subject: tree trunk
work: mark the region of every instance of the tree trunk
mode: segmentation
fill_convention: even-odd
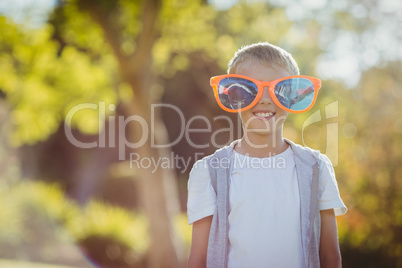
[[[151,123],[151,102],[148,94],[152,79],[151,72],[152,54],[152,48],[158,33],[156,24],[161,6],[161,0],[149,0],[143,1],[143,9],[141,20],[142,30],[136,38],[137,48],[133,55],[128,56],[122,55],[120,45],[121,33],[108,14],[118,5],[114,2],[107,2],[111,5],[106,8],[96,1],[92,0],[81,0],[81,4],[92,17],[103,29],[105,38],[110,45],[119,65],[120,72],[124,81],[130,84],[135,97],[127,104],[123,104],[126,116],[136,115],[145,120],[149,131],[145,144],[135,149],[141,159],[146,158],[157,161],[161,158],[168,159],[170,155],[170,148],[156,148],[152,146],[151,139],[157,144],[168,144],[167,131],[159,114],[155,114]],[[138,168],[139,177],[138,184],[141,195],[140,199],[150,224],[151,247],[149,251],[147,268],[179,268],[185,266],[185,257],[184,245],[175,233],[172,223],[173,218],[179,213],[179,206],[177,184],[174,168],[162,169],[159,165],[155,170],[152,166],[148,168]],[[141,139],[144,135],[143,129],[129,122],[126,126],[130,141]],[[151,131],[151,124],[154,124],[154,132]]]
[[[172,222],[173,218],[179,214],[179,206],[175,175],[175,170],[171,168],[162,169],[159,165],[155,170],[153,164],[150,168],[140,167],[138,171],[139,177],[138,184],[140,192],[140,199],[150,224],[150,230],[151,244],[148,257],[148,267],[154,268],[171,267],[184,267],[186,257],[183,243],[179,239],[173,227]],[[135,98],[131,101],[126,110],[129,116],[134,114],[140,116],[147,122],[149,133],[146,143],[135,150],[142,158],[154,159],[156,163],[160,159],[170,159],[170,148],[153,148],[151,142],[152,136],[156,144],[167,144],[167,133],[164,125],[159,115],[155,114],[152,123],[150,115],[150,106],[147,101]],[[127,124],[129,140],[133,139],[137,140],[144,135],[142,128],[133,126],[133,124]],[[151,124],[153,124],[155,131],[151,133]]]

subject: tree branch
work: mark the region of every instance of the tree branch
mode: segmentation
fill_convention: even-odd
[[[132,71],[136,73],[141,68],[143,64],[147,63],[152,57],[152,46],[157,36],[158,30],[156,26],[156,22],[161,8],[161,0],[144,0],[144,6],[142,14],[141,22],[142,26],[142,30],[137,37],[137,49],[134,53],[133,57],[131,61],[133,70]]]
[[[121,47],[120,36],[122,36],[121,31],[110,19],[110,14],[116,11],[116,1],[110,1],[107,9],[101,6],[105,3],[101,1],[100,2],[92,0],[82,0],[78,2],[82,8],[92,17],[103,30],[105,38],[110,45],[114,54],[116,58],[119,62],[120,66],[125,66],[128,64],[126,63],[127,59],[122,54],[120,49]],[[114,4],[113,7],[110,3]]]
[[[123,34],[117,25],[110,18],[110,14],[117,11],[117,6],[115,2],[106,8],[100,5],[104,2],[98,2],[94,0],[81,0],[79,3],[102,28],[104,32],[105,38],[111,46],[115,56],[119,62],[120,70],[124,80],[127,81],[132,81],[132,80],[142,76],[142,72],[146,70],[149,71],[149,65],[152,60],[152,47],[159,31],[156,26],[157,21],[161,7],[161,0],[143,0],[143,10],[141,20],[142,30],[136,38],[137,48],[133,54],[129,56],[123,55],[120,50],[121,46],[120,38]],[[141,89],[133,88],[136,94],[141,95]]]

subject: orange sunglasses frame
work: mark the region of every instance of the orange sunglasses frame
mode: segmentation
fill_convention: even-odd
[[[222,109],[228,112],[235,113],[241,112],[249,109],[255,105],[260,99],[263,93],[264,87],[268,87],[269,93],[271,98],[277,106],[286,111],[292,113],[302,113],[307,111],[312,108],[316,100],[318,92],[321,86],[321,80],[317,78],[307,76],[299,75],[283,77],[279,79],[265,82],[258,80],[242,75],[230,74],[215,76],[210,79],[210,84],[213,88],[215,97],[217,102]],[[278,100],[275,95],[274,90],[276,85],[280,82],[292,78],[304,78],[309,80],[313,83],[314,89],[314,97],[312,102],[309,107],[303,110],[297,111],[289,109],[283,106]],[[256,84],[258,90],[257,95],[254,101],[249,105],[241,109],[232,110],[226,107],[222,104],[219,98],[218,89],[219,82],[223,79],[228,77],[232,77],[241,78],[248,80]]]

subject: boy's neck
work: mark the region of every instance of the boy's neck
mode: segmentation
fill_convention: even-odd
[[[281,153],[285,151],[289,146],[282,137],[282,133],[274,133],[278,135],[261,135],[254,133],[245,133],[243,137],[240,141],[235,147],[234,150],[239,153],[245,155],[262,158],[265,157],[270,157]]]

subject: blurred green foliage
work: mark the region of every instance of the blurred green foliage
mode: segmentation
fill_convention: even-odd
[[[402,123],[399,111],[402,104],[401,62],[396,54],[393,61],[381,59],[382,50],[378,49],[380,59],[375,67],[362,64],[359,72],[360,82],[351,89],[346,87],[344,82],[330,79],[324,80],[316,106],[310,113],[289,116],[284,136],[325,152],[331,145],[337,148],[336,171],[341,195],[349,209],[347,215],[338,218],[339,234],[345,267],[402,267],[402,152]],[[80,10],[79,1],[67,1],[65,5],[56,7],[49,23],[38,29],[32,29],[13,23],[8,17],[0,16],[0,89],[5,93],[7,102],[11,107],[11,124],[10,143],[15,145],[32,144],[48,139],[57,129],[73,105],[84,103],[120,103],[134,97],[128,85],[122,82],[120,71],[100,28],[88,15]],[[158,23],[159,35],[152,47],[153,63],[152,70],[157,79],[148,93],[158,97],[170,90],[176,92],[186,90],[179,81],[170,88],[163,88],[160,82],[179,77],[194,77],[203,81],[196,86],[202,91],[213,93],[207,88],[209,73],[195,73],[191,69],[194,53],[200,53],[195,62],[207,66],[219,66],[221,73],[225,72],[227,62],[238,48],[249,43],[267,40],[292,52],[303,74],[314,75],[317,70],[318,59],[336,49],[331,45],[342,34],[352,35],[358,48],[364,47],[363,40],[377,39],[372,31],[381,24],[376,6],[381,1],[375,1],[367,9],[367,17],[354,15],[354,8],[369,5],[352,1],[342,9],[332,7],[318,11],[315,16],[292,20],[286,7],[259,3],[248,4],[244,0],[226,10],[217,10],[199,1],[162,0],[162,7]],[[140,260],[149,246],[146,218],[140,212],[131,212],[94,201],[82,209],[64,197],[63,191],[57,186],[42,182],[24,182],[13,185],[3,184],[0,190],[0,249],[11,248],[17,250],[26,242],[35,238],[33,226],[28,226],[32,218],[48,219],[64,227],[77,243],[90,243],[92,238],[104,238],[103,243],[114,243],[108,252],[110,256],[116,256],[119,247],[135,251],[134,260]],[[136,1],[122,0],[109,3],[113,8],[117,28],[121,29],[121,53],[126,56],[133,54],[137,46],[135,39],[141,29],[138,19],[141,15],[140,7]],[[71,125],[86,133],[97,133],[100,129],[97,111],[88,109],[75,115]],[[191,238],[191,228],[186,223],[186,215],[182,215],[175,221],[175,226],[189,247]],[[328,128],[329,124],[337,124],[338,144],[327,144],[326,136],[334,129]],[[317,110],[321,120],[304,128],[304,124]],[[333,104],[337,116],[327,119],[326,108]],[[324,66],[330,74],[332,66]],[[384,16],[383,20],[387,22],[390,16]],[[334,52],[333,59],[340,56]]]
[[[26,228],[32,216],[46,219],[48,218],[61,223],[65,223],[74,218],[78,208],[73,205],[66,200],[62,191],[57,185],[43,182],[28,182],[20,182],[9,185],[3,184],[0,189],[2,200],[1,204],[3,213],[0,214],[1,220],[0,235],[1,241],[6,241],[12,244],[24,242],[25,232],[30,231]]]
[[[110,90],[111,84],[109,72],[115,68],[114,58],[106,56],[94,60],[88,53],[72,46],[66,47],[59,56],[59,45],[51,39],[53,31],[50,25],[40,29],[26,30],[15,25],[4,17],[0,16],[0,48],[2,52],[0,58],[0,69],[3,74],[0,78],[0,86],[7,96],[7,100],[13,107],[11,116],[14,130],[10,137],[10,141],[13,145],[30,144],[46,139],[57,130],[60,122],[67,114],[71,107],[83,103],[97,103],[104,100],[107,104],[111,102],[115,103],[116,97],[114,91]],[[85,133],[97,133],[99,129],[97,112],[87,108],[85,113],[78,113],[73,118],[72,125],[78,127]]]
[[[9,185],[2,185],[0,192],[2,198],[0,218],[0,256],[4,258],[16,258],[22,255],[37,260],[49,261],[49,255],[56,257],[60,254],[57,248],[64,241],[73,241],[87,250],[85,250],[96,262],[99,255],[105,255],[107,250],[113,252],[113,246],[126,250],[129,258],[135,261],[141,260],[149,245],[148,224],[144,215],[138,212],[129,211],[103,203],[94,201],[82,208],[66,197],[63,190],[57,184],[38,181],[19,181]],[[97,245],[104,244],[104,252],[91,253],[91,248],[87,249],[87,242],[93,240],[97,241]]]
[[[125,210],[96,202],[92,202],[83,209],[80,216],[76,217],[67,223],[67,227],[71,232],[77,241],[81,241],[90,236],[101,236],[110,237],[117,240],[134,249],[139,254],[144,254],[149,246],[149,242],[147,224],[147,219],[141,214],[133,215]]]

